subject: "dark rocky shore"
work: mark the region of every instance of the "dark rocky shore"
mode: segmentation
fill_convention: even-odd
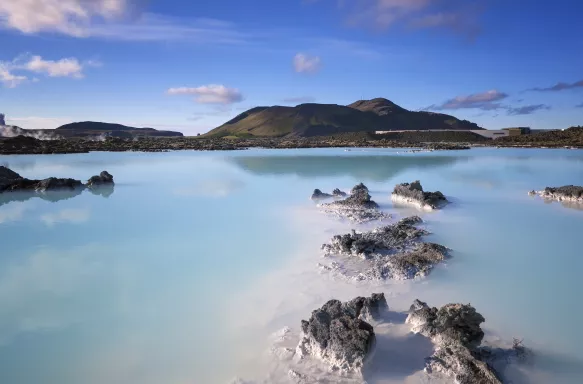
[[[533,191],[535,190],[529,192],[530,195],[538,195],[545,199],[551,200],[555,200],[561,202],[579,203],[583,204],[583,186],[567,185],[566,186],[556,187],[547,187],[543,190],[539,191]]]
[[[251,148],[287,149],[302,148],[339,148],[346,147],[421,148],[428,150],[456,150],[469,149],[469,146],[456,143],[419,143],[381,139],[377,137],[370,137],[365,134],[356,134],[354,135],[341,135],[337,137],[287,138],[241,138],[237,139],[215,138],[179,137],[165,138],[161,137],[155,138],[142,137],[135,139],[113,138],[107,138],[103,140],[65,139],[53,140],[39,140],[31,137],[19,136],[11,138],[0,138],[0,154],[50,154],[83,153],[94,151],[103,151],[118,152],[129,151],[160,152],[174,150],[241,150]]]

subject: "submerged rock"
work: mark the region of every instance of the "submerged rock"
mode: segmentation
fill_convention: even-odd
[[[321,206],[325,212],[334,214],[360,223],[375,220],[382,220],[390,217],[391,216],[381,211],[380,210],[378,204],[372,200],[367,187],[361,183],[352,188],[350,195],[344,199],[321,205]]]
[[[93,176],[87,181],[87,185],[88,187],[105,185],[110,184],[114,184],[113,176],[106,171],[102,171],[99,176]]]
[[[338,255],[356,257],[364,260],[367,265],[364,271],[353,277],[358,280],[380,280],[389,279],[404,280],[427,276],[435,265],[445,260],[449,254],[447,248],[438,244],[420,242],[421,237],[428,234],[426,230],[415,227],[423,221],[417,216],[405,218],[394,224],[377,228],[367,232],[360,232],[353,231],[348,234],[334,236],[329,243],[323,245],[322,248],[327,256]]]
[[[547,187],[541,191],[530,191],[529,194],[533,195],[537,194],[543,198],[551,200],[579,203],[583,203],[583,186],[567,185],[566,186],[556,187]]]
[[[330,300],[319,309],[313,311],[309,321],[302,320],[301,326],[302,332],[301,339],[296,349],[296,353],[299,358],[310,356],[320,359],[329,365],[331,369],[344,372],[357,372],[361,373],[374,348],[375,338],[373,327],[362,318],[375,318],[379,316],[381,311],[388,308],[384,295],[385,294],[374,294],[369,298],[358,297],[346,303],[335,300]]]
[[[442,193],[438,191],[434,192],[425,192],[422,187],[420,181],[415,181],[411,183],[404,183],[396,185],[391,196],[392,200],[396,202],[415,205],[423,209],[438,209],[448,203],[448,201]]]

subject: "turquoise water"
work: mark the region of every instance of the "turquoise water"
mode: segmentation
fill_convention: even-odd
[[[583,290],[580,238],[583,233],[583,211],[526,196],[529,190],[568,184],[583,184],[583,152],[575,150],[484,149],[450,152],[406,153],[401,149],[315,149],[307,150],[256,150],[229,152],[109,153],[38,156],[2,156],[0,162],[28,178],[67,177],[85,179],[105,169],[115,176],[115,189],[104,196],[85,191],[77,196],[55,196],[51,199],[0,196],[0,383],[20,384],[225,383],[237,376],[274,383],[285,382],[286,367],[268,356],[272,334],[285,326],[298,328],[300,320],[329,298],[350,299],[356,295],[384,291],[393,310],[405,310],[416,297],[436,306],[455,301],[470,302],[484,315],[489,338],[493,341],[520,337],[540,355],[524,382],[578,383],[583,375],[583,332],[578,327],[583,321],[579,295]],[[383,209],[398,216],[419,212],[391,205],[389,194],[395,184],[420,179],[426,190],[440,190],[454,202],[441,212],[422,213],[435,241],[454,249],[453,258],[420,281],[371,286],[344,282],[317,272],[316,264],[321,261],[319,246],[334,234],[356,227],[321,214],[308,198],[315,187],[328,192],[337,187],[346,190],[362,180]],[[408,371],[368,382],[415,382]]]

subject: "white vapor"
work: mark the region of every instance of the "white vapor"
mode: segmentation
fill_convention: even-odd
[[[48,60],[44,60],[39,56],[33,56],[30,61],[26,65],[26,69],[33,72],[40,73],[44,73],[51,77],[66,77],[81,78],[84,76],[82,72],[83,70],[83,65],[75,58],[66,58],[56,61]]]
[[[231,104],[242,101],[243,97],[241,93],[238,89],[225,87],[224,85],[211,84],[193,88],[185,87],[181,87],[171,88],[167,90],[167,94],[172,95],[195,95],[195,102],[203,104]]]

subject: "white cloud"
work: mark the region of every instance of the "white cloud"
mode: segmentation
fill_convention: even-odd
[[[110,20],[123,15],[128,10],[129,2],[125,0],[1,0],[0,5],[0,25],[29,34],[41,32],[56,32],[73,36],[82,37],[88,35],[87,27],[95,20]]]
[[[46,60],[37,55],[23,54],[10,61],[0,61],[0,83],[7,88],[14,88],[26,82],[36,83],[41,80],[35,77],[30,78],[20,72],[28,72],[45,74],[50,77],[70,77],[79,79],[85,77],[83,72],[86,67],[99,67],[104,64],[96,60],[89,60],[82,62],[73,57],[56,60]]]
[[[39,56],[33,56],[30,61],[26,64],[25,68],[31,72],[44,73],[51,77],[66,77],[81,78],[84,76],[82,72],[83,70],[83,65],[75,58],[66,58],[56,61],[48,60],[44,60]]]
[[[52,227],[58,223],[71,223],[76,224],[83,223],[88,221],[90,217],[90,211],[87,209],[65,209],[55,213],[47,214],[41,216],[41,221],[43,221],[47,226]]]
[[[211,84],[197,87],[195,88],[183,87],[171,88],[167,90],[167,94],[172,95],[195,95],[195,102],[203,104],[232,104],[243,100],[243,96],[238,89],[225,87],[224,85]]]
[[[302,53],[298,53],[294,58],[293,63],[295,71],[299,73],[315,73],[320,69],[321,65],[321,61],[320,57],[316,56],[312,56]]]

